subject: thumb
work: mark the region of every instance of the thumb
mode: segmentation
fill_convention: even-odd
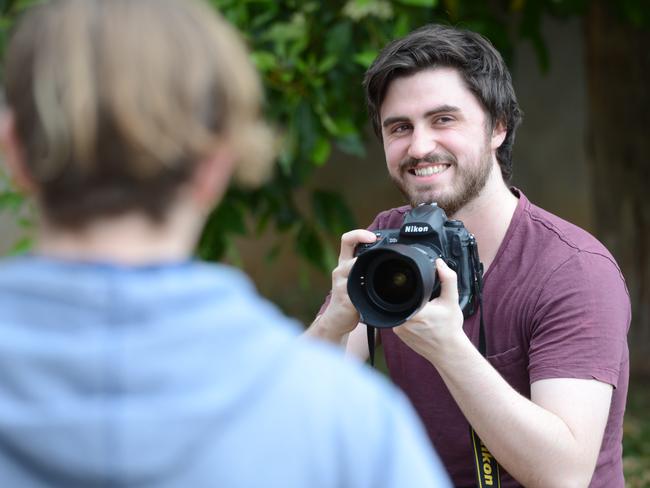
[[[456,273],[447,265],[443,259],[438,258],[436,261],[436,267],[439,279],[441,283],[441,289],[440,298],[445,301],[449,302],[458,303],[458,286]]]

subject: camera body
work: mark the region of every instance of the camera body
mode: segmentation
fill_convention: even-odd
[[[378,239],[373,243],[358,245],[355,251],[357,259],[350,272],[347,285],[348,295],[359,313],[362,322],[370,326],[382,328],[394,327],[407,321],[429,301],[440,295],[440,284],[435,271],[435,260],[440,257],[457,273],[459,298],[459,304],[466,318],[475,312],[474,298],[480,289],[482,277],[482,266],[479,260],[475,238],[464,226],[461,221],[447,219],[445,212],[434,203],[418,205],[406,214],[401,228],[374,231]]]

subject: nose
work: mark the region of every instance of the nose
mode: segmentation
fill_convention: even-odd
[[[408,150],[408,154],[411,158],[418,159],[422,159],[433,152],[436,147],[436,144],[433,132],[423,127],[414,127],[411,136],[411,138]]]

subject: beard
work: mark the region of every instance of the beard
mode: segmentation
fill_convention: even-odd
[[[485,186],[492,170],[492,162],[491,153],[485,144],[475,165],[466,164],[459,167],[457,159],[451,153],[432,153],[421,159],[407,158],[400,163],[398,176],[391,175],[391,179],[413,208],[422,203],[435,203],[444,210],[448,217],[452,216],[462,208],[477,197]],[[408,185],[402,176],[420,162],[435,163],[445,163],[455,168],[454,180],[449,188],[435,189],[430,185]]]

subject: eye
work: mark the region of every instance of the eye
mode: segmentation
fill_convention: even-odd
[[[447,115],[441,115],[439,116],[434,118],[433,121],[435,124],[439,124],[444,125],[451,123],[455,120],[453,116]]]
[[[400,134],[405,132],[409,130],[411,125],[407,124],[398,124],[392,127],[391,126],[390,133],[393,134]]]

